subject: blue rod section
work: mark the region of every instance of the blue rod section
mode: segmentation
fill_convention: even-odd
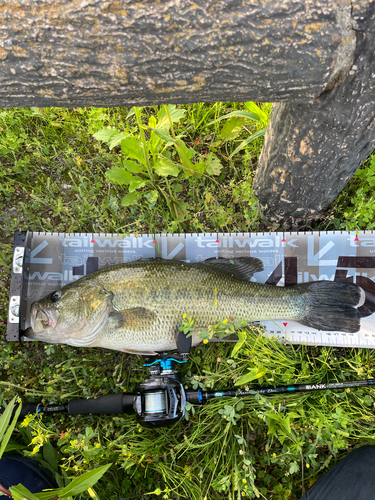
[[[369,379],[365,380],[361,380],[340,382],[322,383],[273,387],[255,387],[248,390],[236,389],[235,388],[223,391],[212,391],[206,392],[200,391],[199,397],[197,393],[198,392],[188,391],[187,396],[187,400],[196,404],[203,404],[205,401],[219,397],[239,397],[254,396],[256,392],[261,395],[269,395],[292,392],[313,392],[318,390],[335,389],[354,387],[368,386],[375,385],[375,379]],[[196,401],[198,397],[199,402]]]

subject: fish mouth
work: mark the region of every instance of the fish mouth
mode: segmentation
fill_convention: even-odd
[[[47,328],[55,328],[57,322],[52,311],[47,308],[43,308],[40,304],[36,302],[36,303],[32,304],[30,315],[30,326],[33,331],[37,333],[38,331],[40,332]],[[36,324],[39,324],[36,330]]]

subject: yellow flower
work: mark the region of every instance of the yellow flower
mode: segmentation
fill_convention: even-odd
[[[307,462],[306,467],[306,468],[310,468],[310,466]]]
[[[203,341],[204,344],[207,344],[208,342],[207,338],[206,340],[205,338]]]
[[[348,213],[346,212],[344,212],[344,216],[347,217],[348,217]]]
[[[185,314],[183,314],[183,319],[185,319],[187,315]]]
[[[277,456],[276,453],[273,453],[273,457],[277,458],[275,457]]]

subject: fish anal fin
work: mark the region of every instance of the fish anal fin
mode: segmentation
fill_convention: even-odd
[[[134,308],[118,311],[112,310],[109,316],[110,321],[115,323],[115,327],[120,328],[126,327],[136,329],[147,329],[156,321],[157,317],[156,313],[148,309],[141,307]]]
[[[148,356],[154,356],[159,354],[155,351],[144,351],[128,349],[121,349],[122,352],[135,355]]]

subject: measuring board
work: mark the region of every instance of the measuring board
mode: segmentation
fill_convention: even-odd
[[[375,231],[351,232],[305,232],[178,234],[151,234],[123,236],[110,234],[84,234],[38,233],[29,231],[15,233],[7,334],[7,341],[23,340],[22,331],[29,326],[29,313],[31,304],[63,286],[97,270],[143,258],[155,258],[174,259],[192,263],[215,257],[234,259],[238,257],[248,256],[260,258],[264,265],[264,270],[255,274],[251,281],[279,286],[283,286],[320,280],[350,281],[358,284],[365,292],[366,300],[359,308],[361,319],[361,330],[356,333],[328,332],[316,330],[293,321],[284,320],[264,321],[257,323],[264,327],[266,334],[283,338],[292,343],[318,345],[375,348]]]

